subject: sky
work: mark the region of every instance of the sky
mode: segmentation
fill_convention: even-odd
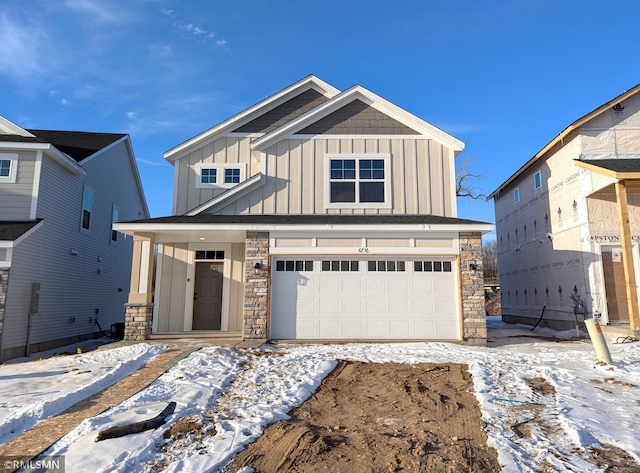
[[[162,153],[312,73],[341,90],[359,84],[466,143],[465,149],[457,159],[470,161],[472,171],[484,177],[472,183],[480,193],[489,194],[572,122],[640,82],[640,42],[637,31],[640,3],[636,1],[555,0],[367,1],[330,0],[309,2],[277,0],[223,2],[199,0],[34,0],[27,2],[0,1],[0,114],[24,128],[130,133],[152,218],[171,214],[173,169]],[[493,202],[459,198],[458,217],[494,223]]]

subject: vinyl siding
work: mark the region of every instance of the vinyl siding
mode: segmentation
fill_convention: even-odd
[[[2,350],[23,345],[26,339],[27,319],[30,283],[36,281],[41,283],[40,310],[32,319],[31,343],[40,343],[99,331],[97,325],[89,320],[99,311],[98,320],[103,330],[108,331],[112,323],[124,322],[124,306],[128,297],[131,267],[132,239],[119,234],[117,244],[110,241],[113,204],[118,205],[121,221],[147,217],[133,174],[126,145],[121,142],[83,164],[87,172],[84,176],[74,176],[48,159],[43,157],[37,212],[37,217],[44,218],[43,225],[14,249],[10,275],[2,341]],[[95,191],[90,232],[80,232],[80,223],[83,186],[85,183]],[[70,247],[78,251],[77,257],[70,255]]]
[[[35,171],[36,156],[36,152],[14,151],[6,151],[7,153],[18,154],[18,165],[15,183],[0,183],[0,220],[29,220],[31,205]]]
[[[428,214],[455,217],[453,201],[454,171],[449,150],[432,140],[420,139],[374,139],[354,138],[350,139],[293,139],[283,140],[266,150],[267,166],[267,176],[265,184],[245,197],[216,210],[216,213],[227,214],[259,213],[270,214],[313,214],[332,213],[355,214]],[[367,153],[391,153],[390,170],[392,207],[388,209],[325,209],[325,157],[326,153],[353,153],[361,156]],[[201,203],[193,201],[193,207]]]

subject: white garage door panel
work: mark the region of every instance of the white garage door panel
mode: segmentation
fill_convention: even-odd
[[[299,258],[276,258],[272,275],[270,336],[274,339],[439,339],[444,340],[459,339],[458,295],[456,274],[452,271],[440,272],[428,270],[414,271],[414,262],[406,258],[387,258],[387,265],[392,264],[391,270],[385,271],[384,261],[370,266],[367,259],[342,257],[350,261],[323,266],[323,260],[333,259],[328,257],[318,259],[306,258],[303,266],[307,271],[293,271],[290,261]],[[429,258],[425,260],[454,262],[441,257]],[[400,265],[397,261],[403,261],[405,270],[399,271]],[[294,267],[301,268],[299,259]]]

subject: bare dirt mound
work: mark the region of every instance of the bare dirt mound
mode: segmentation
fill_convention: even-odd
[[[225,471],[234,472],[246,466],[253,467],[256,473],[306,472],[499,472],[501,468],[495,450],[487,446],[487,439],[477,402],[471,391],[471,377],[463,364],[423,364],[413,365],[390,363],[381,364],[341,361],[336,368],[323,382],[318,391],[303,404],[289,413],[292,419],[271,425],[258,440],[235,458]]]

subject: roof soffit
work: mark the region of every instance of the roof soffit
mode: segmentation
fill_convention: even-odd
[[[312,89],[317,91],[328,98],[338,95],[340,91],[324,81],[313,75],[309,75],[301,80],[270,96],[213,127],[193,137],[164,153],[164,157],[172,163],[190,152],[192,148],[206,144],[213,141],[217,138],[238,128],[281,105],[289,100],[306,91]]]
[[[258,150],[263,150],[281,140],[292,137],[297,132],[329,115],[355,100],[359,100],[394,119],[406,126],[415,130],[421,135],[437,142],[455,151],[460,151],[465,147],[463,142],[372,92],[359,85],[355,85],[321,105],[283,126],[253,141],[251,147]]]

